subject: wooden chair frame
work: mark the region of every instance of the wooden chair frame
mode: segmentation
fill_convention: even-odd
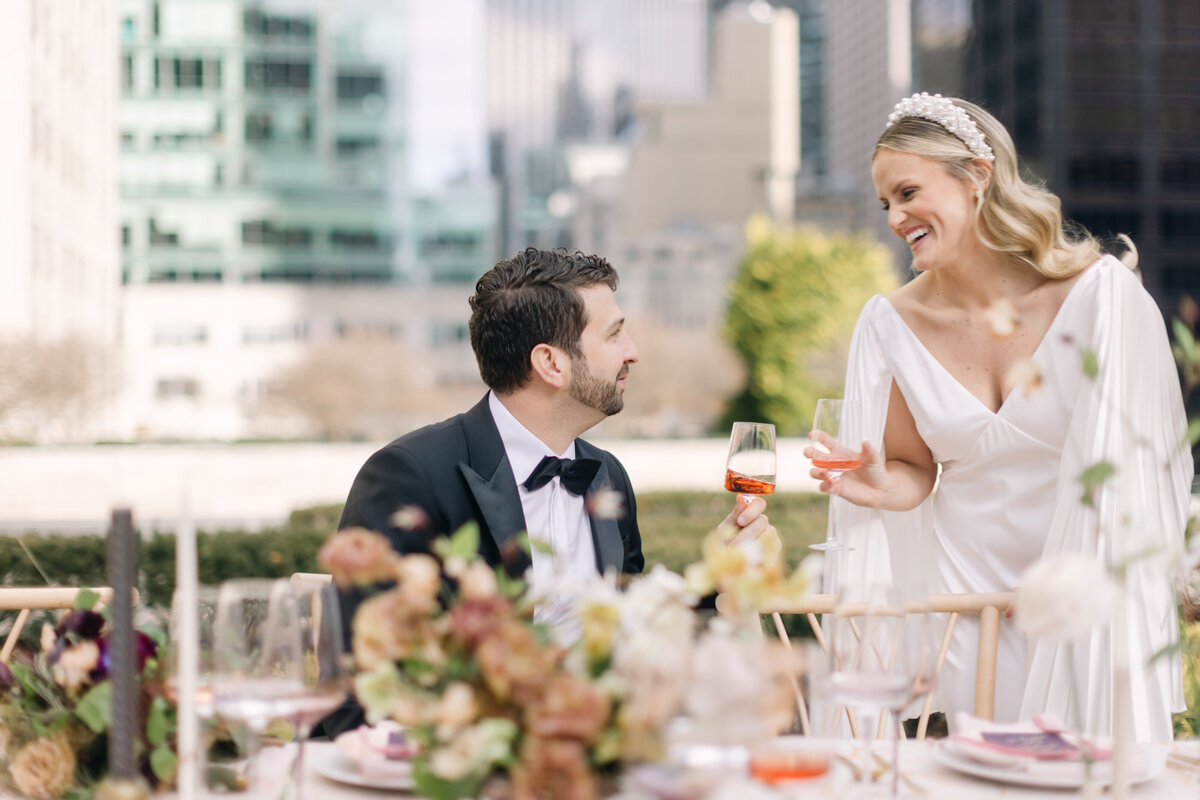
[[[32,610],[61,610],[72,609],[80,591],[89,590],[98,594],[100,603],[106,605],[111,604],[113,591],[111,587],[0,587],[0,611],[18,611],[17,617],[0,650],[0,663],[8,663]],[[139,597],[136,588],[133,594],[133,605],[137,605]]]
[[[1015,601],[1015,592],[995,593],[930,594],[930,611],[949,615],[939,644],[935,668],[936,674],[940,676],[954,629],[961,614],[980,616],[977,655],[974,715],[982,719],[994,719],[996,668],[1000,617]],[[771,613],[777,636],[790,647],[791,643],[783,623],[782,614],[802,614],[807,617],[820,647],[827,655],[829,648],[817,615],[832,613],[837,602],[836,595],[814,593],[795,606],[762,609],[762,613]],[[812,735],[806,703],[797,681],[793,685],[802,730],[805,735]],[[934,696],[930,693],[925,699],[918,723],[916,739],[925,739]],[[852,735],[858,737],[858,727],[853,715],[848,712]]]

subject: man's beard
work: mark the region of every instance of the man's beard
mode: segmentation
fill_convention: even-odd
[[[624,364],[615,381],[607,383],[592,374],[584,357],[572,358],[573,375],[569,388],[571,397],[586,406],[600,411],[609,417],[621,411],[623,407],[623,396],[618,390],[617,381],[626,376],[629,370],[628,366]]]

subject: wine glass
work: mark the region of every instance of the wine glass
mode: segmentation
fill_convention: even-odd
[[[218,588],[211,586],[200,586],[195,593],[197,632],[197,681],[193,696],[195,713],[202,720],[209,720],[214,716],[213,697],[211,682],[213,663],[214,631],[217,606]],[[181,620],[181,592],[173,593],[168,629],[168,638],[172,645],[165,650],[166,665],[166,679],[164,683],[164,691],[170,701],[178,703],[179,679],[179,644]]]
[[[899,798],[899,745],[902,727],[902,714],[913,702],[928,695],[936,686],[937,672],[934,645],[934,620],[929,596],[921,588],[907,584],[902,584],[894,588],[894,596],[903,604],[905,615],[897,643],[896,669],[909,678],[907,696],[890,708],[893,726],[892,776],[891,797]]]
[[[304,745],[314,725],[341,705],[348,693],[351,677],[351,667],[342,633],[342,620],[338,591],[331,582],[314,584],[292,581],[297,596],[300,619],[301,648],[303,669],[303,689],[295,699],[291,715],[297,743],[297,752],[292,771],[295,800],[301,800]]]
[[[217,601],[211,681],[216,712],[222,716],[242,721],[248,732],[248,763],[254,759],[261,735],[273,718],[289,717],[295,709],[296,699],[304,694],[304,667],[299,600],[286,580],[232,579],[221,584]]]
[[[913,691],[912,656],[916,651],[907,644],[907,608],[903,595],[890,585],[875,583],[857,583],[843,585],[833,612],[825,617],[830,653],[829,675],[826,684],[829,700],[859,713],[857,717],[848,711],[852,730],[862,739],[865,761],[859,775],[859,794],[871,794],[875,788],[872,784],[875,728],[873,718],[880,714],[898,715],[911,700]]]
[[[774,492],[776,475],[776,435],[773,423],[733,422],[725,481],[726,490],[744,495],[748,504],[755,495],[766,495]]]
[[[831,507],[836,500],[837,482],[843,473],[858,468],[863,464],[859,454],[835,453],[814,440],[813,448],[821,452],[811,458],[813,465],[829,472],[831,484],[830,501]],[[826,433],[834,439],[840,441],[840,437],[844,400],[829,398],[819,398],[817,402],[812,431]],[[837,537],[833,525],[829,525],[825,542],[809,545],[813,550],[833,550],[852,549]]]

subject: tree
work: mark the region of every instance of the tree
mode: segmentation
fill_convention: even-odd
[[[387,439],[445,415],[445,408],[460,408],[463,396],[475,402],[484,389],[478,380],[462,387],[438,382],[432,358],[385,337],[358,335],[311,346],[297,362],[279,373],[274,381],[272,396],[261,409],[266,415],[283,411],[298,413],[307,420],[318,437],[327,440]]]
[[[818,396],[840,396],[850,336],[861,306],[874,294],[889,291],[897,285],[886,248],[866,236],[842,234],[826,236],[814,230],[780,230],[763,218],[752,219],[747,226],[747,250],[732,286],[724,332],[746,367],[745,388],[730,401],[725,420],[744,419],[773,422],[783,435],[808,432]]]
[[[629,332],[639,351],[639,362],[633,366],[624,398],[624,411],[602,423],[605,436],[640,436],[661,437],[701,435],[712,429],[722,412],[728,398],[742,384],[741,363],[713,326],[699,329],[669,325],[648,315],[633,316],[627,324]]]
[[[97,409],[110,397],[113,362],[112,348],[96,343],[81,335],[67,335],[60,338],[47,340],[26,336],[12,336],[0,339],[0,442],[72,442],[84,440],[93,431]]]

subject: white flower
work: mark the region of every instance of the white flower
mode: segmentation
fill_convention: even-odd
[[[1023,389],[1024,396],[1028,397],[1032,392],[1041,388],[1043,384],[1043,375],[1038,365],[1031,359],[1023,359],[1014,363],[1006,375],[1004,383],[1006,394],[1019,386]]]
[[[1040,561],[1027,571],[1017,592],[1015,611],[1017,628],[1026,636],[1066,641],[1085,635],[1111,618],[1115,594],[1115,584],[1105,566],[1095,557],[1077,553],[1069,553]]]
[[[993,336],[998,339],[1005,339],[1014,335],[1020,320],[1019,315],[1012,303],[1007,298],[1001,298],[992,304],[983,312]]]

